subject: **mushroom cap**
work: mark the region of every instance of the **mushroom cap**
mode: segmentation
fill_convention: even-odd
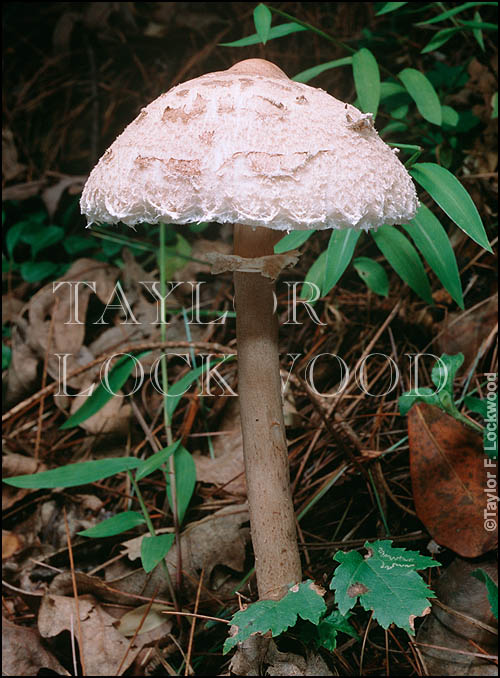
[[[373,126],[372,118],[320,89],[292,81],[274,63],[250,58],[226,70],[207,74],[176,86],[150,103],[111,145],[91,172],[82,194],[81,209],[90,223],[116,223],[120,221],[132,226],[140,222],[180,224],[203,221],[228,222],[283,230],[341,228],[370,229],[385,224],[401,223],[413,218],[419,204],[412,179],[392,149],[382,141]]]

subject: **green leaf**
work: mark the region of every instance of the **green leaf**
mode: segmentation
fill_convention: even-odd
[[[492,459],[498,459],[498,429],[497,425],[498,419],[498,396],[496,392],[491,399],[489,391],[487,399],[481,400],[470,395],[465,397],[464,401],[466,406],[472,411],[480,414],[483,420],[484,427],[483,432],[483,446],[486,456]],[[490,423],[496,427],[491,429],[486,425]]]
[[[409,3],[406,2],[385,2],[381,8],[376,12],[375,16],[380,16],[394,11]]]
[[[141,557],[142,565],[146,573],[151,572],[156,566],[160,562],[164,559],[172,546],[175,539],[175,534],[168,534],[149,536],[144,536],[141,542]]]
[[[404,235],[392,226],[384,225],[372,234],[377,245],[395,271],[423,300],[432,305],[432,295],[430,285],[423,265],[414,247]]]
[[[453,385],[457,373],[464,361],[464,356],[461,352],[455,355],[442,354],[439,360],[434,365],[431,372],[431,380],[438,390],[447,392],[451,396],[453,396]]]
[[[353,264],[355,269],[358,274],[368,287],[372,291],[382,296],[387,297],[389,289],[389,282],[388,277],[384,269],[379,263],[372,259],[365,257],[359,257],[354,260]]]
[[[462,310],[464,308],[463,294],[458,267],[455,255],[447,234],[440,222],[426,205],[421,204],[414,218],[407,224],[401,225],[412,238],[417,247],[445,288]]]
[[[492,252],[481,218],[475,205],[467,191],[453,174],[446,169],[434,163],[417,163],[409,170],[411,175],[429,194],[447,215],[470,237],[488,251]]]
[[[352,56],[353,75],[357,94],[361,108],[365,114],[369,112],[376,116],[380,99],[380,74],[378,64],[372,52],[366,48],[362,48]]]
[[[200,233],[206,230],[211,224],[211,222],[196,222],[198,223],[193,223],[189,224],[189,229],[194,233]]]
[[[327,70],[338,67],[348,65],[352,65],[352,57],[346,57],[331,61],[312,67],[301,72],[294,76],[292,79],[297,82],[306,83],[315,77]]]
[[[33,258],[36,258],[38,252],[59,242],[64,238],[64,229],[55,225],[38,225],[38,226],[23,230],[21,238],[23,241],[31,246],[32,254]]]
[[[78,426],[83,422],[98,412],[120,389],[125,383],[131,374],[138,360],[142,357],[150,353],[150,350],[139,354],[136,358],[127,354],[118,360],[109,373],[108,378],[109,391],[104,383],[100,383],[94,391],[87,398],[81,407],[72,415],[67,420],[59,429],[64,430]]]
[[[334,610],[331,614],[322,619],[316,628],[317,632],[317,639],[318,645],[323,646],[332,653],[336,648],[336,639],[339,632],[345,633],[359,641],[359,636],[351,625],[348,620],[351,615],[348,611],[347,615],[342,615],[338,610]]]
[[[64,248],[68,254],[75,255],[87,250],[95,248],[97,246],[97,242],[93,238],[74,235],[70,235],[65,238],[63,244]]]
[[[472,32],[482,51],[485,51],[485,46],[484,42],[483,33],[480,28],[474,28]],[[480,13],[476,10],[474,17],[475,22],[481,23],[482,19]]]
[[[498,31],[498,25],[497,23],[462,20],[461,23],[461,28],[470,29],[470,30],[479,29],[483,29],[493,31]]]
[[[172,280],[175,272],[185,266],[191,255],[192,249],[190,244],[184,237],[179,234],[176,234],[176,244],[173,246],[165,247],[164,253],[165,259],[165,280]],[[160,249],[158,252],[158,259],[161,255]]]
[[[123,246],[122,242],[109,239],[105,238],[107,239],[103,239],[101,243],[102,251],[107,258],[112,258],[120,253]]]
[[[91,528],[78,532],[79,535],[94,538],[100,538],[114,536],[143,524],[146,522],[142,514],[135,511],[126,511],[99,523]]]
[[[437,49],[443,45],[451,39],[455,34],[461,30],[460,28],[456,27],[452,27],[443,29],[437,32],[429,42],[421,51],[422,54],[431,52]]]
[[[9,259],[13,259],[13,252],[15,247],[21,240],[24,231],[32,227],[32,221],[26,220],[17,223],[10,227],[7,232],[6,237],[6,246],[7,252]]]
[[[326,610],[326,606],[319,588],[315,586],[311,579],[290,588],[287,594],[280,600],[261,600],[249,605],[247,609],[237,612],[231,620],[232,637],[226,639],[223,649],[224,655],[238,643],[242,642],[255,633],[266,634],[269,630],[273,637],[278,636],[296,623],[299,616],[303,619],[317,625]]]
[[[464,402],[468,409],[481,415],[483,419],[487,417],[487,400],[482,400],[473,396],[468,395],[464,398]]]
[[[365,547],[368,551],[368,555],[364,557],[356,551],[344,552],[337,552],[333,559],[340,563],[331,581],[330,588],[336,591],[335,597],[341,614],[346,614],[358,600],[366,611],[373,610],[373,616],[385,630],[393,623],[407,631],[410,635],[414,635],[413,618],[422,615],[429,606],[429,598],[435,597],[416,570],[439,566],[438,562],[428,557],[422,556],[417,552],[407,550],[403,548],[394,548],[390,540],[382,540],[371,543],[366,542]]]
[[[136,481],[138,481],[149,475],[161,467],[176,450],[180,446],[181,438],[171,445],[164,448],[145,460],[144,460],[135,477]]]
[[[322,291],[323,295],[327,294],[334,286],[338,281],[348,266],[352,258],[356,244],[361,234],[361,231],[350,228],[348,229],[333,229],[330,238],[327,252],[324,281]]]
[[[268,40],[283,37],[292,33],[308,30],[307,27],[298,24],[294,22],[290,22],[273,27],[269,30]],[[247,37],[228,43],[220,43],[219,46],[236,47],[241,47],[259,44],[261,40],[258,34],[253,34]]]
[[[452,128],[456,128],[459,122],[460,118],[459,114],[456,110],[451,107],[447,105],[442,105],[442,120],[443,126],[451,127]]]
[[[437,394],[431,389],[427,387],[423,387],[418,389],[413,389],[402,394],[398,399],[399,411],[402,416],[406,416],[413,405],[418,402],[422,402],[440,407],[439,395]]]
[[[20,266],[20,272],[23,279],[27,282],[31,283],[40,281],[55,274],[58,269],[58,264],[48,261],[37,262],[27,261]]]
[[[274,247],[275,254],[281,253],[296,249],[306,242],[315,231],[313,230],[294,230],[285,235]]]
[[[316,286],[321,290],[324,281],[327,257],[327,252],[325,249],[319,256],[309,270],[303,282],[311,283]],[[310,286],[304,284],[301,289],[300,298],[303,299],[309,299],[311,295],[311,291]]]
[[[394,132],[408,132],[408,125],[398,120],[395,120],[390,122],[382,129],[380,135],[385,136]]]
[[[193,494],[196,482],[196,467],[191,454],[182,446],[178,446],[174,454],[175,481],[178,523],[181,524]],[[171,509],[174,510],[170,482],[167,482],[167,495]]]
[[[441,103],[434,87],[427,77],[418,70],[411,68],[405,68],[399,74],[399,78],[403,83],[412,99],[416,102],[417,108],[423,117],[430,122],[439,126],[442,124],[442,118]]]
[[[498,2],[466,2],[459,6],[441,13],[438,15],[428,20],[416,23],[415,25],[417,26],[434,24],[447,19],[455,15],[468,9],[483,5],[498,6]]]
[[[11,360],[11,356],[12,352],[10,347],[5,344],[2,343],[2,371],[8,368],[10,364]]]
[[[271,26],[272,15],[268,7],[265,4],[261,3],[254,9],[253,15],[255,27],[258,35],[262,44],[266,44],[267,40],[268,40]]]
[[[407,91],[400,83],[389,81],[381,82],[381,102],[383,102],[385,109],[390,112],[392,117],[398,119],[405,119],[407,116],[409,108],[409,104],[412,100]]]
[[[498,91],[496,91],[493,95],[491,100],[491,104],[492,108],[491,118],[495,119],[498,118]]]
[[[61,487],[73,487],[90,483],[104,479],[117,473],[137,468],[141,465],[142,461],[133,457],[125,457],[121,458],[110,458],[80,463],[71,464],[55,469],[34,474],[4,478],[4,482],[15,487],[30,489],[51,489]]]
[[[381,90],[380,97],[382,101],[395,96],[403,95],[408,98],[407,89],[398,83],[390,80],[381,82]]]
[[[207,368],[203,363],[202,365],[192,370],[172,385],[169,386],[167,398],[167,411],[170,421],[178,405],[181,398],[191,385]],[[216,364],[224,360],[216,359],[211,361],[209,369]]]
[[[498,621],[498,586],[493,580],[487,572],[481,568],[479,568],[470,573],[477,579],[485,583],[487,590],[488,599],[491,607],[492,613]]]

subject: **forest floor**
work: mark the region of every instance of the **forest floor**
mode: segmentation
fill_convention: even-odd
[[[176,84],[207,72],[226,69],[239,59],[259,57],[275,62],[290,75],[346,55],[316,34],[297,33],[267,44],[237,49],[219,45],[253,33],[253,3],[9,3],[4,8],[4,256],[20,265],[3,272],[3,458],[6,477],[34,473],[72,463],[127,456],[145,458],[168,445],[162,419],[163,399],[150,382],[149,369],[160,354],[156,304],[139,283],[157,278],[158,229],[85,231],[77,202],[86,177],[103,152],[146,103]],[[208,396],[195,379],[173,413],[172,430],[195,462],[196,483],[174,546],[166,557],[176,593],[176,609],[161,567],[146,575],[139,560],[144,524],[118,535],[92,540],[77,534],[107,518],[140,509],[135,485],[124,472],[74,488],[24,489],[3,485],[4,675],[198,675],[217,675],[228,671],[228,655],[221,654],[230,617],[243,605],[256,600],[238,402],[216,385]],[[465,310],[461,310],[431,273],[433,306],[420,299],[386,263],[370,237],[362,236],[355,254],[383,262],[391,284],[386,298],[370,291],[351,265],[335,287],[312,307],[298,302],[295,322],[289,322],[291,283],[300,283],[328,244],[329,233],[319,232],[307,241],[298,264],[277,281],[282,376],[288,379],[285,408],[291,477],[304,576],[328,588],[337,550],[362,549],[367,541],[390,538],[394,545],[437,557],[441,565],[427,574],[430,587],[466,548],[459,540],[454,549],[438,546],[432,537],[441,517],[462,509],[460,484],[435,492],[428,521],[417,515],[409,455],[428,443],[417,423],[408,441],[410,417],[400,415],[398,399],[415,378],[409,356],[424,352],[419,375],[422,386],[431,386],[432,356],[464,354],[464,363],[455,380],[455,397],[485,394],[485,374],[496,373],[497,305],[495,258],[452,225],[449,230],[464,290]],[[195,344],[197,366],[204,356],[236,353],[232,275],[212,276],[203,256],[207,251],[231,252],[232,228],[211,224],[201,232],[184,226],[169,230],[170,280],[182,283],[172,292],[165,346],[170,353],[186,353]],[[334,652],[321,651],[331,671],[344,675],[426,675],[420,648],[401,628],[382,629],[359,605],[350,621],[361,640],[340,633]],[[454,170],[471,194],[494,246],[498,188],[496,129],[481,120]],[[105,359],[131,351],[150,351],[143,361],[147,379],[132,397],[115,398],[77,427],[60,429],[85,398],[71,396],[93,384]],[[275,6],[348,42],[378,31],[373,3],[286,3]],[[481,118],[485,101],[496,89],[496,46],[483,53],[474,40],[464,40],[448,58],[448,66],[466,65],[462,99]],[[140,481],[141,494],[156,529],[171,532],[174,527],[163,474],[158,470]],[[378,54],[381,64],[420,67],[425,39],[412,32],[412,55],[390,31],[382,35]],[[482,450],[479,433],[473,440],[459,423],[442,413],[433,430],[436,449],[452,439],[457,447]],[[346,102],[355,100],[351,69],[334,69],[310,82]],[[53,293],[54,280],[96,279],[96,294],[82,290],[79,312],[82,324],[68,324],[68,287]],[[138,325],[124,325],[119,313],[109,310],[98,324],[118,279]],[[64,228],[67,246],[36,247],[42,226]],[[168,359],[169,383],[175,383],[191,370],[183,358]],[[199,284],[203,323],[187,323],[195,282]],[[219,366],[220,376],[237,392],[236,359]],[[490,656],[487,642],[475,637],[461,649]],[[281,651],[307,651],[292,633],[279,644]],[[469,562],[487,568],[494,560],[490,547]],[[15,225],[30,221],[34,236],[16,240]],[[61,390],[61,354],[67,354],[67,391]],[[341,395],[336,395],[342,375],[340,356],[350,372]],[[82,622],[74,614],[75,590]],[[227,311],[224,323],[208,322]]]

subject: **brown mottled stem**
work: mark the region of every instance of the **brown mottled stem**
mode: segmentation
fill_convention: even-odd
[[[274,309],[274,283],[257,273],[235,272],[234,277],[237,326],[239,393],[247,488],[258,590],[260,599],[279,599],[286,593],[288,585],[301,581],[302,575],[289,477],[289,465],[284,423],[279,366],[278,325]],[[273,254],[273,247],[283,234],[266,228],[253,229],[247,226],[235,225],[234,238],[234,253],[242,257],[249,258]]]

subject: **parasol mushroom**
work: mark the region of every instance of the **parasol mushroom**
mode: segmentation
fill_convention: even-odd
[[[81,208],[90,223],[186,223],[204,221],[234,224],[234,256],[214,260],[218,270],[234,270],[237,331],[239,390],[249,508],[259,597],[279,599],[290,585],[302,579],[290,482],[279,372],[278,330],[273,301],[273,280],[283,265],[294,261],[274,254],[274,244],[290,229],[369,228],[409,221],[419,205],[412,180],[392,149],[380,139],[369,116],[319,89],[291,81],[278,66],[258,58],[241,61],[227,70],[211,73],[177,85],[148,105],[107,150],[89,176],[81,198]]]

